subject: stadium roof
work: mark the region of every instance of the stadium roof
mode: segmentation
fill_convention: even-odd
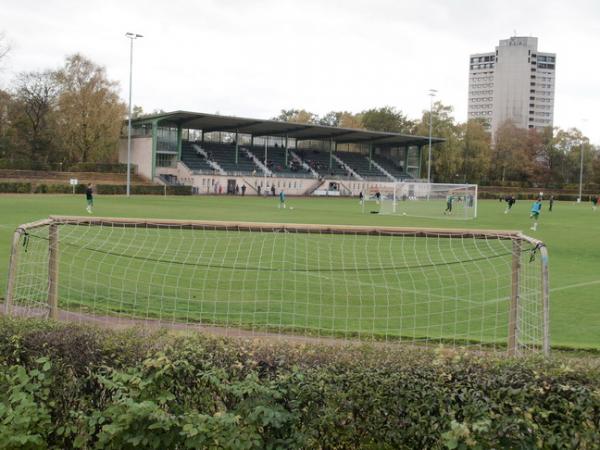
[[[333,127],[321,125],[246,118],[182,111],[175,111],[145,116],[132,120],[132,125],[145,123],[156,120],[161,126],[179,126],[186,128],[202,130],[206,132],[224,131],[229,132],[236,132],[258,136],[273,136],[294,138],[300,140],[332,140],[338,143],[364,143],[396,145],[426,145],[429,141],[428,137],[389,132],[371,131],[359,129]],[[444,142],[444,139],[432,137],[432,143]]]

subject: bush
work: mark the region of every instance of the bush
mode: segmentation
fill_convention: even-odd
[[[165,187],[161,185],[131,185],[131,195],[164,195]],[[97,194],[110,195],[122,195],[126,194],[126,185],[110,185],[100,184],[96,186]],[[167,195],[192,195],[192,186],[167,186]]]
[[[127,165],[119,163],[96,163],[92,162],[88,163],[50,163],[27,160],[20,160],[0,159],[0,169],[23,170],[56,171],[90,172],[113,173],[127,173]],[[131,173],[136,173],[136,166],[132,164]]]
[[[28,182],[0,182],[0,193],[32,193],[32,184]]]
[[[512,361],[453,351],[378,346],[351,347],[274,344],[196,336],[176,337],[162,333],[148,335],[140,331],[118,332],[47,322],[0,319],[0,442],[7,446],[66,448],[324,448],[595,448],[600,440],[600,370],[591,363],[531,360]]]

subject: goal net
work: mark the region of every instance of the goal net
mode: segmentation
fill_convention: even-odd
[[[380,210],[380,214],[391,214],[406,215],[418,217],[432,217],[456,219],[472,219],[477,217],[477,185],[463,184],[452,184],[405,182],[398,182],[386,187],[380,194],[383,199]]]
[[[419,344],[439,344],[494,349],[514,354],[548,351],[548,296],[547,253],[542,243],[516,232],[406,228],[121,219],[114,218],[56,217],[20,226],[14,234],[4,311],[8,314],[97,323],[117,327],[134,325],[197,329],[219,334],[313,340],[370,340]]]

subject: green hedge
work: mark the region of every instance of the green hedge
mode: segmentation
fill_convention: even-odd
[[[32,189],[32,184],[28,182],[0,182],[0,193],[31,193]]]
[[[478,199],[503,199],[509,194],[505,192],[478,192]],[[576,202],[579,196],[576,194],[554,194],[554,199],[558,201],[571,201]],[[517,200],[534,200],[538,198],[538,193],[524,193],[516,193],[514,194]],[[593,195],[589,194],[582,194],[582,202],[590,202]],[[549,193],[544,193],[544,199],[548,200],[551,194]]]
[[[2,182],[0,185],[0,193],[73,193],[73,187],[68,184],[38,184],[18,182]],[[131,193],[135,195],[163,195],[165,191],[164,186],[156,185],[131,185]],[[124,195],[126,192],[126,185],[120,185],[98,184],[94,186],[98,194],[107,195]],[[192,186],[167,186],[167,195],[192,195]],[[78,184],[75,189],[75,193],[84,193],[86,188],[85,184]]]
[[[182,337],[136,332],[116,332],[36,321],[14,321],[0,320],[0,448],[224,448],[243,449],[258,448],[414,449],[473,448],[571,448],[594,449],[600,441],[600,369],[592,364],[581,362],[507,361],[453,351],[383,347],[354,347],[271,344],[194,336]]]
[[[0,169],[23,170],[59,171],[86,172],[117,173],[127,173],[127,165],[120,163],[50,163],[25,160],[13,160],[0,158]],[[132,166],[130,171],[134,174],[136,170],[136,166]]]

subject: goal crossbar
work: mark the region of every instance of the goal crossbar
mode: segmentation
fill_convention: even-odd
[[[171,228],[175,226],[182,229],[237,231],[268,231],[272,232],[285,231],[300,233],[339,234],[376,235],[426,237],[465,237],[480,238],[495,237],[495,238],[526,241],[534,245],[543,245],[542,241],[530,237],[519,231],[511,230],[468,229],[458,228],[434,228],[344,225],[320,224],[280,223],[231,221],[191,220],[151,219],[100,217],[72,216],[52,216],[48,219],[21,225],[19,229],[26,230],[46,226],[52,224],[101,226],[106,225],[121,227]]]

